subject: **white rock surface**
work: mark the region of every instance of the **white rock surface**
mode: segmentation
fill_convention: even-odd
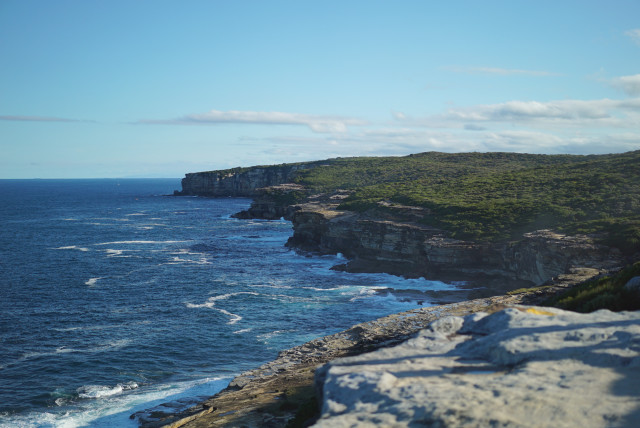
[[[520,307],[506,309],[491,315],[482,313],[464,317],[449,317],[437,320],[415,338],[395,347],[333,361],[317,371],[316,381],[322,392],[322,416],[315,427],[458,427],[640,427],[640,312],[615,313],[608,311],[581,314],[549,308]]]
[[[625,284],[625,288],[632,291],[639,292],[640,292],[640,276],[637,276],[632,278]]]

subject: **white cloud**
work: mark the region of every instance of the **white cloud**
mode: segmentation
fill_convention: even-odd
[[[395,154],[405,154],[428,151],[460,152],[477,151],[484,152],[501,151],[527,153],[573,153],[573,154],[622,152],[640,149],[640,133],[562,133],[535,131],[520,129],[505,129],[494,131],[480,131],[472,133],[439,131],[435,132],[427,129],[404,129],[400,131],[389,128],[381,132],[369,132],[349,137],[348,142],[352,144],[361,144],[380,153]]]
[[[527,70],[521,69],[510,69],[495,67],[446,67],[447,70],[459,73],[476,74],[490,74],[507,76],[512,75],[544,76],[556,76],[560,74],[546,71]]]
[[[620,89],[627,94],[633,96],[640,96],[640,74],[634,75],[617,77],[612,80],[612,86]]]
[[[418,118],[399,113],[393,114],[394,123],[401,125],[396,129],[390,127],[384,130],[386,139],[393,144],[404,144],[436,150],[451,151],[501,151],[539,153],[603,153],[620,152],[640,149],[640,97],[620,100],[605,99],[593,100],[562,100],[545,102],[531,101],[513,101],[502,103],[471,106],[462,108],[453,108],[441,114]],[[374,134],[370,133],[366,137],[372,141],[377,141]]]
[[[622,152],[640,149],[640,132],[619,133],[611,132],[585,132],[575,129],[569,132],[559,132],[540,130],[513,129],[509,128],[486,131],[469,132],[462,129],[452,129],[448,130],[413,127],[390,127],[363,128],[357,132],[312,137],[284,136],[276,136],[242,141],[253,147],[249,152],[254,154],[256,163],[272,163],[354,156],[393,156],[430,151],[451,152],[486,152],[505,151],[509,152],[558,154],[563,153],[577,154]]]
[[[631,128],[640,126],[640,97],[622,100],[601,99],[597,100],[563,100],[546,102],[530,101],[511,101],[497,104],[479,105],[468,107],[452,108],[443,114],[420,118],[411,118],[405,115],[394,115],[395,120],[407,126],[421,126],[433,128],[464,128],[468,130],[477,130],[477,123],[502,123],[517,124],[524,126],[563,128],[575,126],[586,127],[608,127]]]
[[[30,116],[8,115],[0,116],[0,120],[7,121],[17,121],[40,122],[87,122],[82,120],[63,118],[56,117],[36,116]]]
[[[594,102],[571,100],[565,101],[542,102],[532,101],[512,101],[498,104],[477,106],[467,109],[451,109],[448,113],[449,117],[465,120],[486,121],[510,121],[514,120],[519,121],[535,119],[563,119],[567,120],[580,118],[597,119],[608,117],[607,108],[600,102]]]
[[[202,114],[193,114],[172,120],[143,120],[136,123],[153,124],[175,124],[179,125],[202,124],[252,124],[275,125],[301,125],[309,127],[313,132],[322,133],[342,133],[347,132],[349,126],[362,126],[367,124],[367,122],[359,119],[336,116],[329,116],[309,115],[297,113],[275,112],[237,111],[226,111],[213,110]]]
[[[640,29],[633,29],[625,32],[625,36],[626,35],[632,39],[636,44],[640,45]]]

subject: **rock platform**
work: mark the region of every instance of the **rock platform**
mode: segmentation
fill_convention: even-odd
[[[615,313],[605,310],[582,314],[547,307],[515,306],[490,315],[486,313],[440,318],[415,337],[397,346],[331,362],[317,372],[316,381],[322,393],[322,416],[314,426],[320,428],[364,427],[411,427],[418,426],[441,427],[640,427],[640,312]]]
[[[337,358],[352,356],[399,344],[413,337],[431,323],[444,317],[465,316],[479,312],[491,313],[516,305],[529,305],[538,303],[554,293],[601,273],[594,269],[579,269],[570,274],[560,276],[544,288],[522,293],[478,299],[444,305],[420,308],[360,324],[342,332],[320,338],[281,352],[277,359],[258,368],[244,373],[234,379],[226,389],[197,405],[177,414],[157,414],[138,420],[144,428],[166,427],[284,427],[305,407],[314,407],[315,390],[314,386],[316,369]]]

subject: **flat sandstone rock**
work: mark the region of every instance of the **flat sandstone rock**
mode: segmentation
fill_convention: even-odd
[[[549,308],[524,306],[502,310],[490,315],[479,313],[463,317],[451,316],[439,319],[412,339],[394,347],[332,361],[316,373],[316,384],[322,391],[322,415],[314,427],[412,427],[416,426],[449,427],[632,427],[640,427],[640,312],[613,313],[605,310],[586,315]]]

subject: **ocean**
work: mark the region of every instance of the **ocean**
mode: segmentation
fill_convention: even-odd
[[[180,188],[180,179],[104,179],[96,180],[0,180],[0,427],[137,427],[129,415],[171,400],[186,406],[222,390],[235,375],[274,359],[279,351],[378,317],[430,304],[423,298],[399,298],[380,289],[415,290],[405,296],[418,296],[425,290],[455,290],[455,285],[421,279],[406,279],[384,274],[355,274],[329,270],[342,261],[340,256],[307,256],[284,247],[293,230],[290,221],[233,220],[230,215],[250,206],[250,198],[210,198],[165,196]]]

